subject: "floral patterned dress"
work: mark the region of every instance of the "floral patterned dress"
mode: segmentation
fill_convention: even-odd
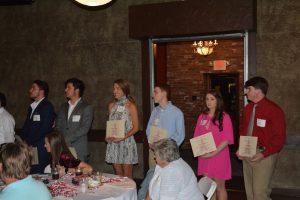
[[[137,146],[135,141],[134,136],[131,136],[126,139],[119,142],[112,142],[114,143],[107,144],[106,153],[106,157],[105,161],[109,163],[122,164],[137,164],[138,162]],[[131,130],[133,126],[132,123],[132,119],[129,111],[126,107],[125,105],[128,100],[125,96],[124,96],[117,101],[112,108],[111,113],[109,117],[109,120],[119,120],[124,119],[125,121],[125,134],[126,134]]]

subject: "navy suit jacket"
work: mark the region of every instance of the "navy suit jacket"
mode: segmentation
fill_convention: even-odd
[[[21,138],[29,145],[35,147],[37,147],[38,151],[39,162],[38,171],[34,171],[33,173],[40,173],[41,169],[43,171],[45,167],[43,166],[49,164],[49,154],[46,150],[44,146],[44,140],[45,136],[53,130],[53,125],[55,117],[55,114],[53,105],[45,98],[38,104],[38,105],[31,116],[31,114],[32,110],[30,106],[27,113],[27,115],[21,134]]]

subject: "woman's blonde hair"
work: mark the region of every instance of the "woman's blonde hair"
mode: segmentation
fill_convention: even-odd
[[[1,151],[0,152],[0,161],[2,164],[2,169],[1,176],[2,178],[7,177],[15,178],[20,180],[26,178],[30,173],[32,157],[32,155],[31,151],[28,146],[24,143],[19,142],[17,143],[9,143],[2,147]]]

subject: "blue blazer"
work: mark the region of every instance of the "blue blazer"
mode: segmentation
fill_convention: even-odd
[[[32,109],[30,106],[28,110],[26,119],[21,132],[21,138],[29,145],[38,148],[39,165],[32,165],[32,173],[43,173],[44,169],[49,163],[49,154],[46,150],[44,146],[44,138],[48,133],[52,132],[55,116],[54,108],[52,104],[45,97],[38,105],[31,116]]]

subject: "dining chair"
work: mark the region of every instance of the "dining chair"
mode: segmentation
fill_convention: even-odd
[[[210,200],[214,194],[216,190],[217,186],[216,182],[209,178],[205,176],[201,178],[198,183],[198,186],[201,192],[207,199],[208,200]]]

